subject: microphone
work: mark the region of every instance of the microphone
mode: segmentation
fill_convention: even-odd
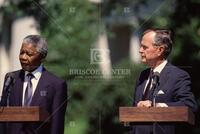
[[[156,107],[155,98],[156,100],[157,93],[156,88],[159,84],[159,80],[160,74],[161,73],[155,72],[154,71],[152,84],[153,94],[153,107]]]
[[[155,86],[159,84],[159,80],[160,74],[158,72],[154,72],[153,77],[152,85],[155,89]]]
[[[7,77],[4,84],[3,91],[5,94],[4,98],[5,96],[6,98],[5,97],[6,100],[6,106],[9,106],[9,100],[11,89],[11,87],[14,83],[14,74],[13,73],[9,73],[8,72]]]
[[[13,79],[12,75],[9,75],[6,80],[4,85],[4,89],[5,91],[9,88],[13,81]]]

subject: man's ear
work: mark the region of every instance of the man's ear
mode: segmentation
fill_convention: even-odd
[[[44,55],[40,54],[41,62],[41,63],[44,62],[44,61],[46,57],[46,55]]]
[[[165,50],[164,46],[160,46],[158,49],[158,56],[162,55],[164,52],[164,48]]]

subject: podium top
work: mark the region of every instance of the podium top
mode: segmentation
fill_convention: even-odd
[[[194,125],[195,121],[195,117],[192,111],[187,107],[184,107],[180,106],[178,107],[152,107],[148,108],[134,107],[120,107],[119,110],[119,118],[120,122],[133,122],[137,123],[152,122],[177,122],[175,123],[181,122],[185,122]]]
[[[0,107],[0,122],[25,122],[32,121],[30,122],[37,121],[47,121],[48,119],[49,114],[44,110],[38,106],[22,107],[23,106],[18,107],[14,106],[9,106],[11,107]]]

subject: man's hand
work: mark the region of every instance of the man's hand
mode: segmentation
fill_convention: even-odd
[[[137,107],[147,107],[148,108],[152,106],[152,101],[148,100],[144,100],[146,101],[140,101],[137,103]]]
[[[156,103],[156,107],[167,107],[169,106],[165,103]]]

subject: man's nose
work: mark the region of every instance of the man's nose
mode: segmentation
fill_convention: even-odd
[[[141,46],[139,49],[139,53],[142,53],[143,52],[143,48]]]
[[[26,60],[27,59],[27,55],[24,53],[25,54],[21,54],[20,57],[21,60]]]

